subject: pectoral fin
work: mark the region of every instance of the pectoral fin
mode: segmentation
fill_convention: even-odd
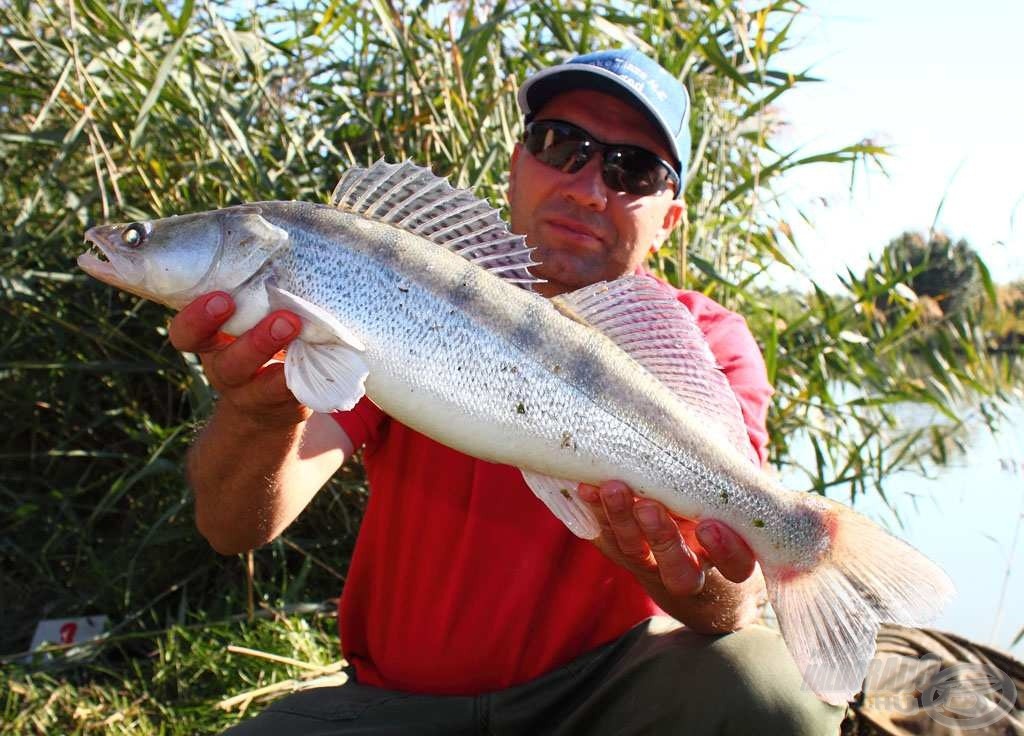
[[[577,536],[586,539],[595,539],[600,533],[600,525],[590,508],[578,497],[576,482],[555,478],[526,470],[521,470],[524,480],[534,493],[552,512],[562,522]]]
[[[324,343],[310,344],[297,339],[288,348],[285,363],[286,384],[299,401],[317,412],[326,413],[351,410],[365,393],[364,381],[368,374],[367,366],[357,351],[342,345]]]
[[[365,347],[361,340],[326,310],[296,295],[268,283],[267,290],[271,308],[291,311],[301,318],[303,325],[301,333],[287,348],[285,363],[286,384],[299,401],[317,412],[326,413],[351,409],[365,393],[365,380],[368,374],[368,367],[362,355]]]

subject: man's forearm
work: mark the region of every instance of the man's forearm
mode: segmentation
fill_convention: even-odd
[[[198,529],[217,551],[227,554],[247,550],[270,541],[280,530],[282,518],[288,511],[287,496],[282,493],[282,477],[291,463],[295,461],[305,422],[298,416],[294,422],[262,423],[236,411],[227,402],[220,402],[207,425],[198,436],[187,456],[187,475],[195,495],[196,521]]]

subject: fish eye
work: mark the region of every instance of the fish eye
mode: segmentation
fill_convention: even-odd
[[[121,238],[124,245],[135,248],[141,246],[149,233],[149,229],[144,223],[134,222],[125,227],[121,234]]]

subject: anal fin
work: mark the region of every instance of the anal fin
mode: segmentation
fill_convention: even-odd
[[[533,492],[572,533],[584,539],[595,539],[600,533],[600,525],[593,513],[578,496],[576,491],[578,483],[556,478],[531,471],[521,470],[524,480]]]

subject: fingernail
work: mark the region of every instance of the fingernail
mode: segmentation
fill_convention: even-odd
[[[282,317],[277,317],[272,323],[270,329],[271,337],[276,340],[284,340],[290,338],[296,331],[292,323],[288,320]]]
[[[628,500],[626,492],[619,488],[615,488],[605,493],[604,498],[606,504],[609,510],[618,512],[625,510],[628,506]]]
[[[646,504],[640,503],[636,505],[635,512],[640,525],[646,528],[651,529],[657,528],[661,522],[661,513],[659,507],[651,504]]]
[[[599,500],[597,496],[597,490],[592,486],[585,484],[580,484],[578,487],[578,495],[580,499],[587,503],[593,503]]]
[[[723,542],[720,530],[714,525],[698,525],[695,531],[697,537],[703,547],[708,548],[720,548]]]
[[[220,317],[227,313],[230,309],[230,303],[226,297],[218,294],[209,299],[205,306],[206,311],[209,316],[216,318]]]
[[[698,572],[698,574],[695,582],[694,589],[691,595],[696,595],[702,592],[704,586],[706,581],[706,575],[703,569]]]

